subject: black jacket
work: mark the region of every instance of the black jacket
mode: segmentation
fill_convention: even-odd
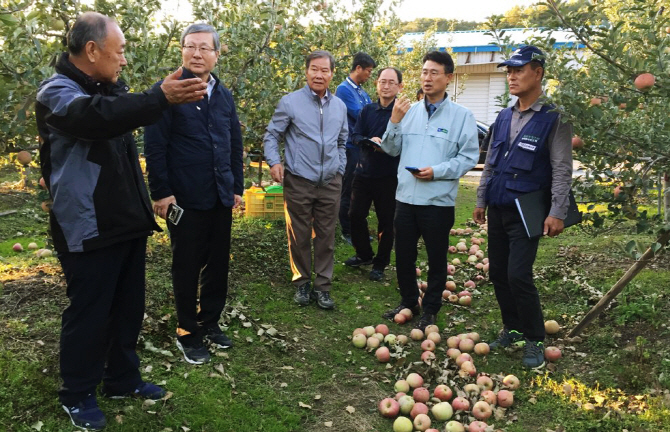
[[[163,112],[160,120],[154,124],[145,128],[145,153],[151,197],[156,200],[174,195],[179,206],[189,209],[206,210],[214,208],[219,201],[226,207],[234,206],[234,194],[242,195],[244,186],[243,171],[243,152],[241,130],[231,92],[212,74],[215,81],[211,96],[196,102],[172,106]],[[184,69],[182,79],[194,77],[191,72]],[[155,84],[156,89],[162,82]]]
[[[40,156],[42,173],[54,202],[50,215],[54,245],[59,252],[79,252],[93,250],[131,239],[150,235],[153,230],[160,230],[155,221],[138,159],[137,149],[131,131],[135,128],[155,122],[168,105],[167,99],[159,88],[140,93],[129,94],[127,86],[119,80],[116,84],[97,82],[75,67],[69,60],[68,54],[62,54],[56,66],[56,74],[40,84],[37,95],[36,120],[41,141]]]

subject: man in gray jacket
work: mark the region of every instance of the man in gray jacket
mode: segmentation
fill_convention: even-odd
[[[345,146],[348,135],[347,110],[345,104],[327,89],[333,77],[334,59],[328,51],[315,51],[306,57],[306,87],[282,97],[266,130],[264,141],[264,153],[274,181],[283,182],[287,233],[293,284],[297,289],[293,300],[303,307],[315,299],[319,307],[331,310],[335,303],[330,296],[334,263],[334,241],[343,175],[346,164]],[[312,257],[312,236],[314,232],[314,290],[311,289]],[[282,164],[279,146],[281,141],[285,141],[285,169]]]

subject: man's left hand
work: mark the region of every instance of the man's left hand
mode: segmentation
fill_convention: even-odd
[[[433,167],[426,167],[424,168],[420,168],[420,171],[417,173],[413,173],[414,177],[415,177],[422,180],[433,180],[434,176],[434,172],[432,168]]]
[[[558,235],[563,232],[564,228],[564,221],[560,219],[550,216],[548,216],[545,220],[544,224],[543,235],[547,235],[550,237],[554,237]]]
[[[233,208],[237,208],[241,205],[243,201],[242,196],[235,194],[234,197],[234,203]]]

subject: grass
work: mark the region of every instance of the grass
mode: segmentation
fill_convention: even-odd
[[[140,400],[99,400],[112,431],[269,431],[273,432],[328,431],[392,431],[391,422],[377,414],[377,402],[393,393],[393,382],[411,370],[421,370],[418,347],[408,350],[408,360],[388,366],[377,362],[372,354],[354,348],[348,341],[354,328],[381,323],[380,313],[398,302],[394,270],[388,269],[383,283],[369,282],[366,271],[347,269],[339,263],[354,253],[351,247],[337,239],[333,296],[338,304],[335,311],[322,311],[313,306],[298,308],[293,303],[284,222],[234,218],[229,302],[222,321],[236,345],[229,351],[215,353],[209,365],[193,366],[183,362],[174,344],[175,316],[171,289],[169,240],[164,232],[151,237],[147,253],[147,314],[139,344],[143,379],[163,384],[172,397],[149,406]],[[492,374],[517,374],[523,383],[515,395],[515,405],[495,427],[509,432],[670,430],[667,394],[670,383],[670,333],[666,320],[670,306],[665,290],[670,274],[667,256],[662,256],[641,273],[601,317],[588,327],[581,341],[567,341],[567,333],[633,262],[619,246],[632,238],[628,231],[592,238],[574,227],[556,239],[542,240],[535,271],[547,319],[556,319],[565,329],[546,342],[563,347],[564,358],[540,374],[521,369],[520,352],[497,353],[475,360],[478,370]],[[67,302],[64,282],[56,257],[39,259],[29,252],[16,253],[10,248],[14,242],[47,244],[47,221],[39,206],[44,197],[40,192],[12,186],[18,178],[10,167],[0,168],[1,191],[0,212],[16,208],[17,213],[0,218],[0,431],[68,431],[73,430],[57,402],[59,317]],[[443,336],[477,330],[485,340],[494,337],[500,326],[500,316],[490,283],[479,285],[471,308],[444,305],[437,319]],[[456,213],[457,227],[464,227],[474,204],[475,184],[462,181]],[[408,334],[411,327],[390,323],[391,333]],[[425,270],[426,256],[421,252],[418,265]],[[563,389],[567,382],[573,390],[568,397]],[[461,283],[464,271],[460,270],[455,279]],[[371,229],[377,225],[371,215]]]

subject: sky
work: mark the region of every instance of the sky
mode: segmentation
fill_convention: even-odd
[[[419,18],[434,18],[432,17],[482,22],[489,16],[495,14],[502,14],[517,5],[525,7],[538,2],[538,0],[427,0],[404,0],[403,4],[395,11],[402,21],[409,21]],[[185,13],[190,14],[190,6],[187,0],[169,0],[163,3],[163,9],[170,12],[174,15],[184,17]]]

